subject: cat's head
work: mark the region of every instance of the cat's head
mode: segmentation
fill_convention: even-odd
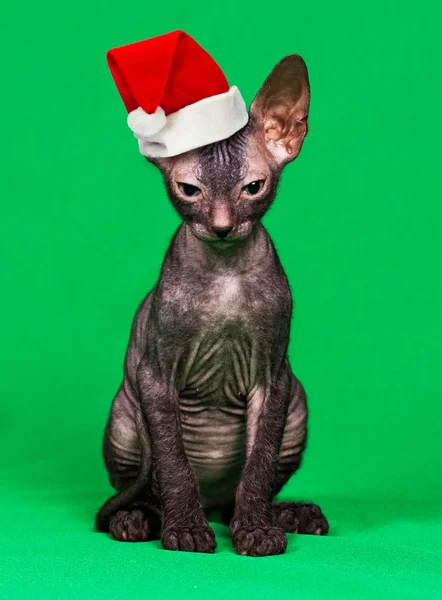
[[[297,55],[289,55],[277,64],[260,89],[251,106],[249,122],[244,128],[229,138],[178,156],[151,160],[161,169],[169,196],[175,208],[197,238],[221,249],[247,237],[269,207],[274,198],[281,171],[286,164],[297,157],[308,130],[308,113],[310,94],[307,70],[303,59]]]

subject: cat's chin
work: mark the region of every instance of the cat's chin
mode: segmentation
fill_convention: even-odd
[[[245,241],[248,236],[242,236],[237,238],[225,239],[199,239],[210,247],[220,251],[228,250],[233,248],[239,245]]]
[[[215,240],[208,242],[210,246],[215,248],[219,250],[226,250],[230,248],[231,248],[237,244],[238,240]]]

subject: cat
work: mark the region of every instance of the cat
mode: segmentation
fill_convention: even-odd
[[[260,221],[274,199],[282,169],[298,155],[308,130],[310,90],[306,65],[299,55],[289,55],[279,62],[263,84],[251,106],[247,125],[229,138],[175,157],[149,160],[161,170],[170,199],[183,221],[175,234],[163,262],[158,283],[138,308],[132,327],[121,386],[113,402],[104,437],[104,457],[112,485],[118,492],[98,511],[96,526],[121,541],[141,541],[160,538],[164,549],[212,553],[217,545],[206,515],[210,509],[221,509],[224,522],[230,526],[233,546],[241,555],[262,556],[284,553],[287,543],[285,532],[327,535],[329,525],[319,506],[305,502],[272,503],[274,497],[299,467],[306,440],[307,405],[304,389],[291,370],[287,354],[292,306],[288,281],[271,240]]]

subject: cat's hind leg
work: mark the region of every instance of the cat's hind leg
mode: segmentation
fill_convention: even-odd
[[[281,447],[278,472],[275,492],[278,493],[289,479],[299,468],[306,441],[307,406],[305,393],[302,385],[293,375],[291,393],[292,397],[290,402],[285,430]],[[307,534],[326,535],[329,530],[329,525],[319,506],[308,502],[281,502],[273,504],[273,525],[282,529],[286,532]]]
[[[161,512],[159,503],[152,490],[151,463],[151,453],[146,424],[127,383],[124,381],[114,400],[104,437],[104,457],[110,480],[117,493],[107,501],[99,511],[96,518],[97,530],[110,533],[118,541],[143,541],[158,538],[161,530]]]

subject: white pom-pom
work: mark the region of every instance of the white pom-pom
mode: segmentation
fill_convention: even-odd
[[[140,106],[138,108],[130,112],[127,120],[129,128],[132,130],[136,138],[148,141],[153,136],[163,129],[167,120],[164,110],[160,107],[158,107],[154,114],[147,114]]]

